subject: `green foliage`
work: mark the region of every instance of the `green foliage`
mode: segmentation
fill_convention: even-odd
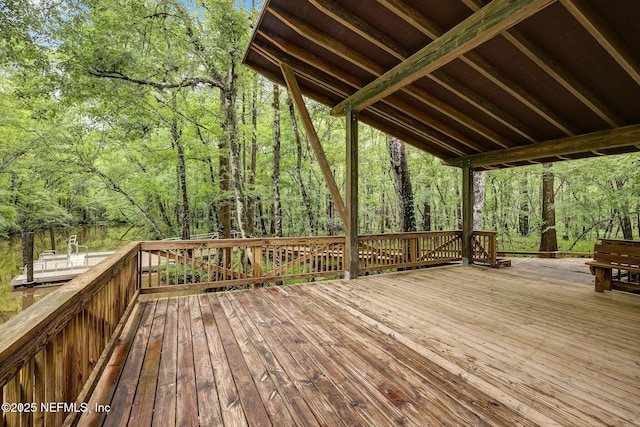
[[[202,2],[163,0],[151,3],[140,0],[81,0],[77,2],[9,2],[0,8],[0,159],[0,235],[43,228],[84,223],[124,223],[144,226],[156,237],[179,236],[182,198],[178,181],[179,145],[184,151],[187,193],[192,232],[218,231],[216,211],[232,192],[220,190],[221,171],[220,158],[228,155],[229,130],[222,126],[226,116],[223,92],[236,90],[239,153],[244,203],[254,200],[255,236],[270,232],[272,217],[273,126],[272,85],[238,65],[255,15],[230,0]],[[621,218],[629,217],[637,237],[640,200],[640,158],[637,154],[555,164],[557,228],[562,249],[582,250],[600,236],[621,236]],[[541,166],[491,171],[487,176],[484,229],[500,231],[502,249],[535,248],[541,225]],[[360,233],[394,232],[400,230],[399,210],[390,169],[385,136],[362,124],[360,131]],[[460,202],[461,182],[459,170],[442,166],[438,160],[409,146],[407,152],[419,230],[428,222],[432,230],[458,229],[461,223]],[[307,235],[306,213],[296,176],[296,149],[291,122],[282,96],[281,196],[284,213],[283,228],[286,235]],[[309,144],[304,140],[301,164],[302,181],[311,199],[317,234],[344,233]],[[308,106],[339,188],[345,189],[344,119],[331,118],[327,108],[308,100]],[[251,167],[251,139],[255,136],[257,145],[255,185],[248,184]],[[254,129],[252,119],[254,89],[257,122]],[[237,75],[237,87],[229,86]]]

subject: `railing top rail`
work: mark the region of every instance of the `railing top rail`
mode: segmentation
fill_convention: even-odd
[[[84,274],[79,276],[50,294],[42,300],[17,315],[0,326],[0,335],[2,339],[0,343],[0,384],[4,384],[12,376],[11,371],[15,371],[15,365],[36,353],[73,317],[112,276],[119,266],[138,254],[140,246],[140,242],[133,242],[120,249],[108,258]]]
[[[496,235],[499,233],[496,231],[482,231],[474,230],[473,234],[484,236],[489,236]]]
[[[461,230],[450,230],[446,231],[419,231],[411,232],[389,233],[374,234],[360,235],[359,240],[380,239],[391,239],[395,238],[416,237],[424,236],[447,235],[455,235],[463,233]]]
[[[142,250],[183,249],[218,248],[242,246],[292,245],[299,244],[301,245],[312,243],[341,243],[345,241],[345,236],[314,236],[306,237],[258,238],[236,239],[198,240],[180,240],[146,241],[140,242]]]

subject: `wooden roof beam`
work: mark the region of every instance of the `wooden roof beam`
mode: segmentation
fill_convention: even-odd
[[[331,0],[307,0],[323,13],[329,16],[384,51],[400,60],[404,60],[409,54],[402,46],[378,30],[362,19],[356,16],[335,1]]]
[[[258,40],[254,40],[253,50],[274,64],[284,63],[308,80],[333,92],[341,98],[345,98],[351,92],[352,84],[331,73],[335,67],[329,67],[327,72],[322,67],[324,60],[316,57],[312,66],[298,58],[287,49],[279,51],[267,43],[262,43]],[[464,151],[452,149],[448,146],[458,146],[454,141],[470,140],[465,136],[451,128],[451,133],[456,136],[451,136],[446,127],[444,130],[433,126],[434,120],[418,109],[401,101],[390,102],[386,100],[371,110],[379,116],[383,115],[387,118],[393,109],[402,113],[406,118],[398,125],[406,129],[407,125],[416,127],[411,133],[416,133],[429,140],[436,146],[456,155],[464,155]],[[318,76],[317,69],[337,80],[335,82],[329,83],[322,81],[328,77]],[[421,147],[426,150],[434,153],[433,148]],[[285,41],[274,38],[274,40],[287,45]],[[473,151],[483,151],[479,148]],[[437,151],[442,155],[444,151]],[[304,56],[309,60],[308,54]]]
[[[440,71],[436,71],[428,75],[429,78],[452,93],[469,103],[477,109],[531,142],[535,142],[539,140],[539,136],[537,132],[530,128],[508,113],[477,93],[448,75]],[[515,144],[509,144],[510,147]]]
[[[337,55],[374,76],[379,76],[384,73],[385,69],[374,61],[370,60],[342,43],[329,37],[320,31],[299,20],[286,11],[272,5],[269,9],[270,13],[299,34],[323,48]],[[451,117],[473,131],[483,136],[498,146],[504,147],[513,145],[510,141],[483,125],[451,107],[419,88],[407,87],[402,90],[416,99]],[[349,73],[339,70],[327,61],[289,43],[278,36],[259,32],[260,35],[284,51],[310,64],[332,76],[351,85],[356,89],[361,88],[366,83],[356,79]],[[481,146],[475,141],[453,128],[423,113],[413,117],[434,129],[443,133],[476,151],[486,151],[486,146]],[[408,104],[402,103],[407,109],[406,114],[412,115],[419,110],[413,108],[409,109]],[[398,99],[383,101],[400,109]]]
[[[539,11],[556,0],[494,0],[494,1],[459,24],[410,57],[375,80],[333,108],[331,113],[335,115],[345,114],[349,110],[362,110],[392,93],[420,78],[427,74],[432,72],[478,46],[514,25]]]
[[[608,124],[612,127],[618,127],[624,125],[624,121],[598,98],[566,69],[540,48],[527,37],[516,29],[513,28],[501,34],[508,41],[555,80],[569,92]],[[483,0],[464,0],[464,3],[475,12],[482,8],[487,2]]]
[[[574,17],[594,38],[617,62],[629,75],[636,83],[640,85],[640,64],[629,50],[619,41],[617,36],[613,32],[591,8],[582,0],[560,0],[560,2]]]
[[[317,8],[372,44],[385,51],[401,61],[410,56],[409,52],[395,42],[391,40],[368,23],[363,21],[332,0],[308,0]],[[462,124],[469,129],[479,134],[504,148],[515,145],[509,140],[476,121],[440,101],[427,92],[415,87],[408,86],[404,91],[417,99]],[[504,120],[507,114],[499,110],[496,106],[492,104],[493,108],[481,109],[486,112],[490,110],[489,114],[504,125],[531,141],[536,141],[526,129],[516,119]],[[425,18],[414,15],[414,19],[419,19],[420,25],[429,25],[429,32],[436,31],[441,32],[438,27],[431,23]],[[391,1],[395,5],[408,13],[413,10],[410,6]],[[468,91],[453,92],[463,99],[475,105],[466,95]],[[362,83],[355,88],[359,89],[365,85]],[[380,75],[386,70],[382,70],[376,76]],[[444,73],[436,72],[441,75]]]
[[[635,146],[640,143],[640,124],[571,137],[543,142],[526,146],[509,148],[481,154],[451,159],[443,161],[445,165],[462,167],[467,162],[471,162],[472,168],[480,168],[505,163],[519,162],[550,157],[560,157],[575,154],[624,147]]]
[[[511,79],[493,67],[479,55],[474,52],[469,52],[458,58],[524,105],[567,135],[573,135],[579,133],[578,129],[559,116],[533,95]],[[424,34],[433,39],[442,36],[443,31],[415,9],[403,5],[396,0],[377,0],[383,5],[409,23]],[[494,116],[499,121],[516,132],[521,134],[524,127],[516,123],[505,122]],[[480,0],[464,0],[464,3],[477,12],[480,8]],[[532,135],[528,134],[526,139],[535,140]]]
[[[385,103],[381,103],[361,115],[361,122],[369,124],[368,116],[375,117],[379,120],[384,120],[394,124],[395,131],[387,126],[381,128],[382,131],[392,134],[397,134],[397,129],[401,130],[403,134],[398,137],[410,144],[439,158],[464,155],[464,151],[452,147],[457,146],[448,137],[437,131],[428,129],[423,124],[399,110]],[[282,54],[282,52],[272,52],[269,46],[262,45],[256,40],[250,49],[278,67],[284,64],[295,70],[298,75],[319,86],[323,87],[343,99],[348,93],[346,88],[340,89],[337,84],[328,85],[318,77],[316,70],[307,64]],[[282,75],[274,75],[265,71],[263,74],[268,74],[270,79],[286,84]],[[313,98],[325,104],[330,105],[327,99],[316,93]],[[428,146],[418,141],[429,140],[433,144]]]

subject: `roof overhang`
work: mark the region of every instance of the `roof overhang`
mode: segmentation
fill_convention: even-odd
[[[450,165],[470,164],[477,170],[640,151],[640,9],[635,0],[495,0],[489,3],[482,0],[267,0],[244,57],[244,63],[274,82],[285,84],[280,68],[283,63],[293,69],[303,94],[332,108],[334,116],[358,110],[360,120],[438,157]]]

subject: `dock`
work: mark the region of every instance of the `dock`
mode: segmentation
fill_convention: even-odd
[[[82,261],[79,261],[78,255],[72,255],[70,259],[66,254],[45,255],[44,260],[42,257],[34,262],[34,276],[33,285],[37,286],[41,285],[67,282],[78,276],[112,255],[116,251],[103,251],[101,252],[90,252],[86,254],[79,254],[84,257]],[[150,267],[157,268],[158,264],[158,257],[143,253],[142,266],[142,271],[148,272]],[[27,274],[24,272],[12,279],[11,284],[14,289],[24,287],[27,280]]]

